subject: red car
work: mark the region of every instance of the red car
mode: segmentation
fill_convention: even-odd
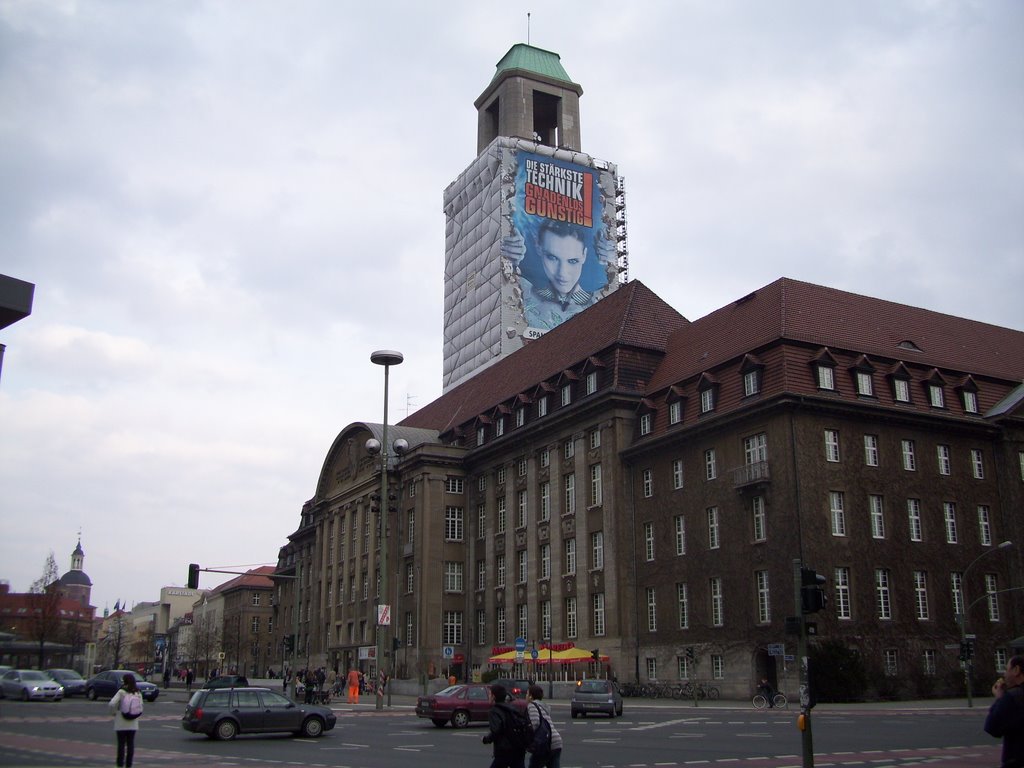
[[[472,722],[488,722],[491,705],[489,694],[490,685],[485,684],[457,684],[446,688],[433,695],[417,697],[416,712],[418,717],[430,719],[436,727],[442,727],[450,721],[455,728],[464,728]],[[526,700],[517,698],[512,701],[513,706],[525,712],[527,704]]]

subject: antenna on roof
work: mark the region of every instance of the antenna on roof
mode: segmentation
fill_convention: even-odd
[[[530,12],[527,12],[527,44],[530,45],[530,19],[531,15]]]

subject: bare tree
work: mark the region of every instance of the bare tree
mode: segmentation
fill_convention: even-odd
[[[55,641],[59,634],[61,624],[59,607],[61,596],[56,584],[58,577],[58,570],[52,550],[46,559],[42,576],[30,585],[28,600],[30,613],[29,632],[30,638],[39,644],[38,668],[42,669],[46,668],[45,647],[47,641]]]

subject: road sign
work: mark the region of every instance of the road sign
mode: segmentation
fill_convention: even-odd
[[[524,651],[516,651],[515,658],[515,662],[519,663],[523,662],[524,658]]]
[[[450,660],[454,658],[454,647],[450,646],[444,646],[442,651],[443,659]]]
[[[525,651],[526,645],[526,639],[522,637],[516,637],[514,643],[515,641],[515,650],[520,653]]]
[[[378,621],[377,622],[378,626],[390,626],[391,620],[390,605],[385,604],[381,604],[377,606]]]
[[[769,656],[783,656],[785,652],[785,648],[784,644],[780,643],[772,643],[768,645],[768,652]]]
[[[537,649],[533,648],[531,651],[531,656],[533,660],[537,659],[539,654]]]

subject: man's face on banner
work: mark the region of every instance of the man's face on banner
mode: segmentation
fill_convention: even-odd
[[[567,296],[576,286],[579,281],[586,256],[586,249],[580,240],[570,235],[561,235],[545,231],[540,241],[543,269],[553,289],[561,296]]]

